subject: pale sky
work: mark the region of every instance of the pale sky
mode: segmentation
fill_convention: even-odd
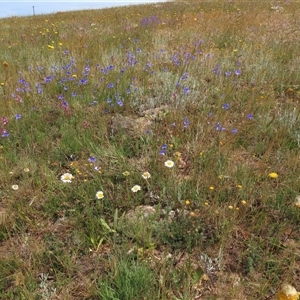
[[[124,1],[120,0],[116,1],[112,0],[96,1],[87,2],[81,1],[63,1],[59,0],[37,1],[26,1],[24,0],[11,2],[7,1],[0,0],[0,18],[8,17],[13,16],[26,16],[33,15],[33,6],[36,15],[41,14],[54,13],[58,11],[82,10],[87,9],[98,9],[119,6],[138,4],[155,3],[162,2],[166,2],[166,0],[128,0]]]

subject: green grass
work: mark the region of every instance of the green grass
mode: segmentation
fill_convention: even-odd
[[[284,11],[274,11],[272,1],[251,2],[180,1],[109,9],[61,13],[20,18],[16,17],[1,19],[0,80],[0,251],[0,299],[131,299],[273,299],[282,283],[290,283],[299,289],[299,225],[300,209],[293,202],[299,192],[299,112],[300,89],[299,52],[299,3],[295,1],[280,3]],[[64,183],[61,179],[66,172],[73,175],[71,182]],[[174,166],[169,168],[164,164],[168,160],[174,161]],[[96,199],[97,191],[103,191],[104,198]],[[149,209],[151,214],[144,218],[143,209]],[[131,190],[136,184],[141,188],[136,193]],[[148,171],[151,176],[144,180],[143,173]],[[279,176],[272,179],[269,173],[275,173]]]

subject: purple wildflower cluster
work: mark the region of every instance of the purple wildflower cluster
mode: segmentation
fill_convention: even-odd
[[[167,145],[168,144],[163,144],[161,147],[160,152],[159,150],[159,154],[165,156],[166,155]]]
[[[141,26],[146,26],[159,24],[160,23],[157,16],[153,15],[155,16],[151,16],[142,18],[141,23],[140,21]]]

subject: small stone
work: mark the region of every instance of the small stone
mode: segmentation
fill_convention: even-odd
[[[278,292],[277,297],[278,300],[298,300],[299,296],[299,294],[295,288],[289,284],[285,284],[281,287],[283,288]]]
[[[294,203],[294,205],[300,208],[300,195],[296,196]]]
[[[131,220],[142,219],[147,218],[155,214],[156,213],[156,209],[152,206],[142,205],[141,206],[137,206],[135,209],[128,211],[127,215],[126,213],[126,218]]]

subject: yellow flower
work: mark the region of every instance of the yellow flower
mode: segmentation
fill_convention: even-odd
[[[179,159],[181,157],[181,153],[178,151],[177,151],[172,155],[177,159]]]
[[[191,201],[190,203],[190,200],[186,200],[185,203],[186,205],[190,205]]]
[[[130,172],[128,171],[126,171],[124,172],[123,173],[124,176],[129,176],[130,174]]]
[[[271,172],[271,174],[270,172],[268,176],[273,179],[274,179],[278,178],[278,174],[274,172]]]
[[[29,172],[29,168],[24,168],[24,172]]]
[[[209,188],[210,190],[214,190],[214,186],[210,186]]]
[[[46,46],[50,49],[54,49],[54,46],[50,45],[48,45]]]
[[[103,191],[98,191],[96,194],[96,198],[99,199],[100,199],[104,198],[104,194]]]
[[[246,205],[247,201],[246,203],[246,200],[241,200],[241,203],[244,205]]]
[[[283,285],[282,289],[278,292],[277,297],[278,300],[298,300],[300,295],[294,287],[288,284],[284,284],[286,285]]]

